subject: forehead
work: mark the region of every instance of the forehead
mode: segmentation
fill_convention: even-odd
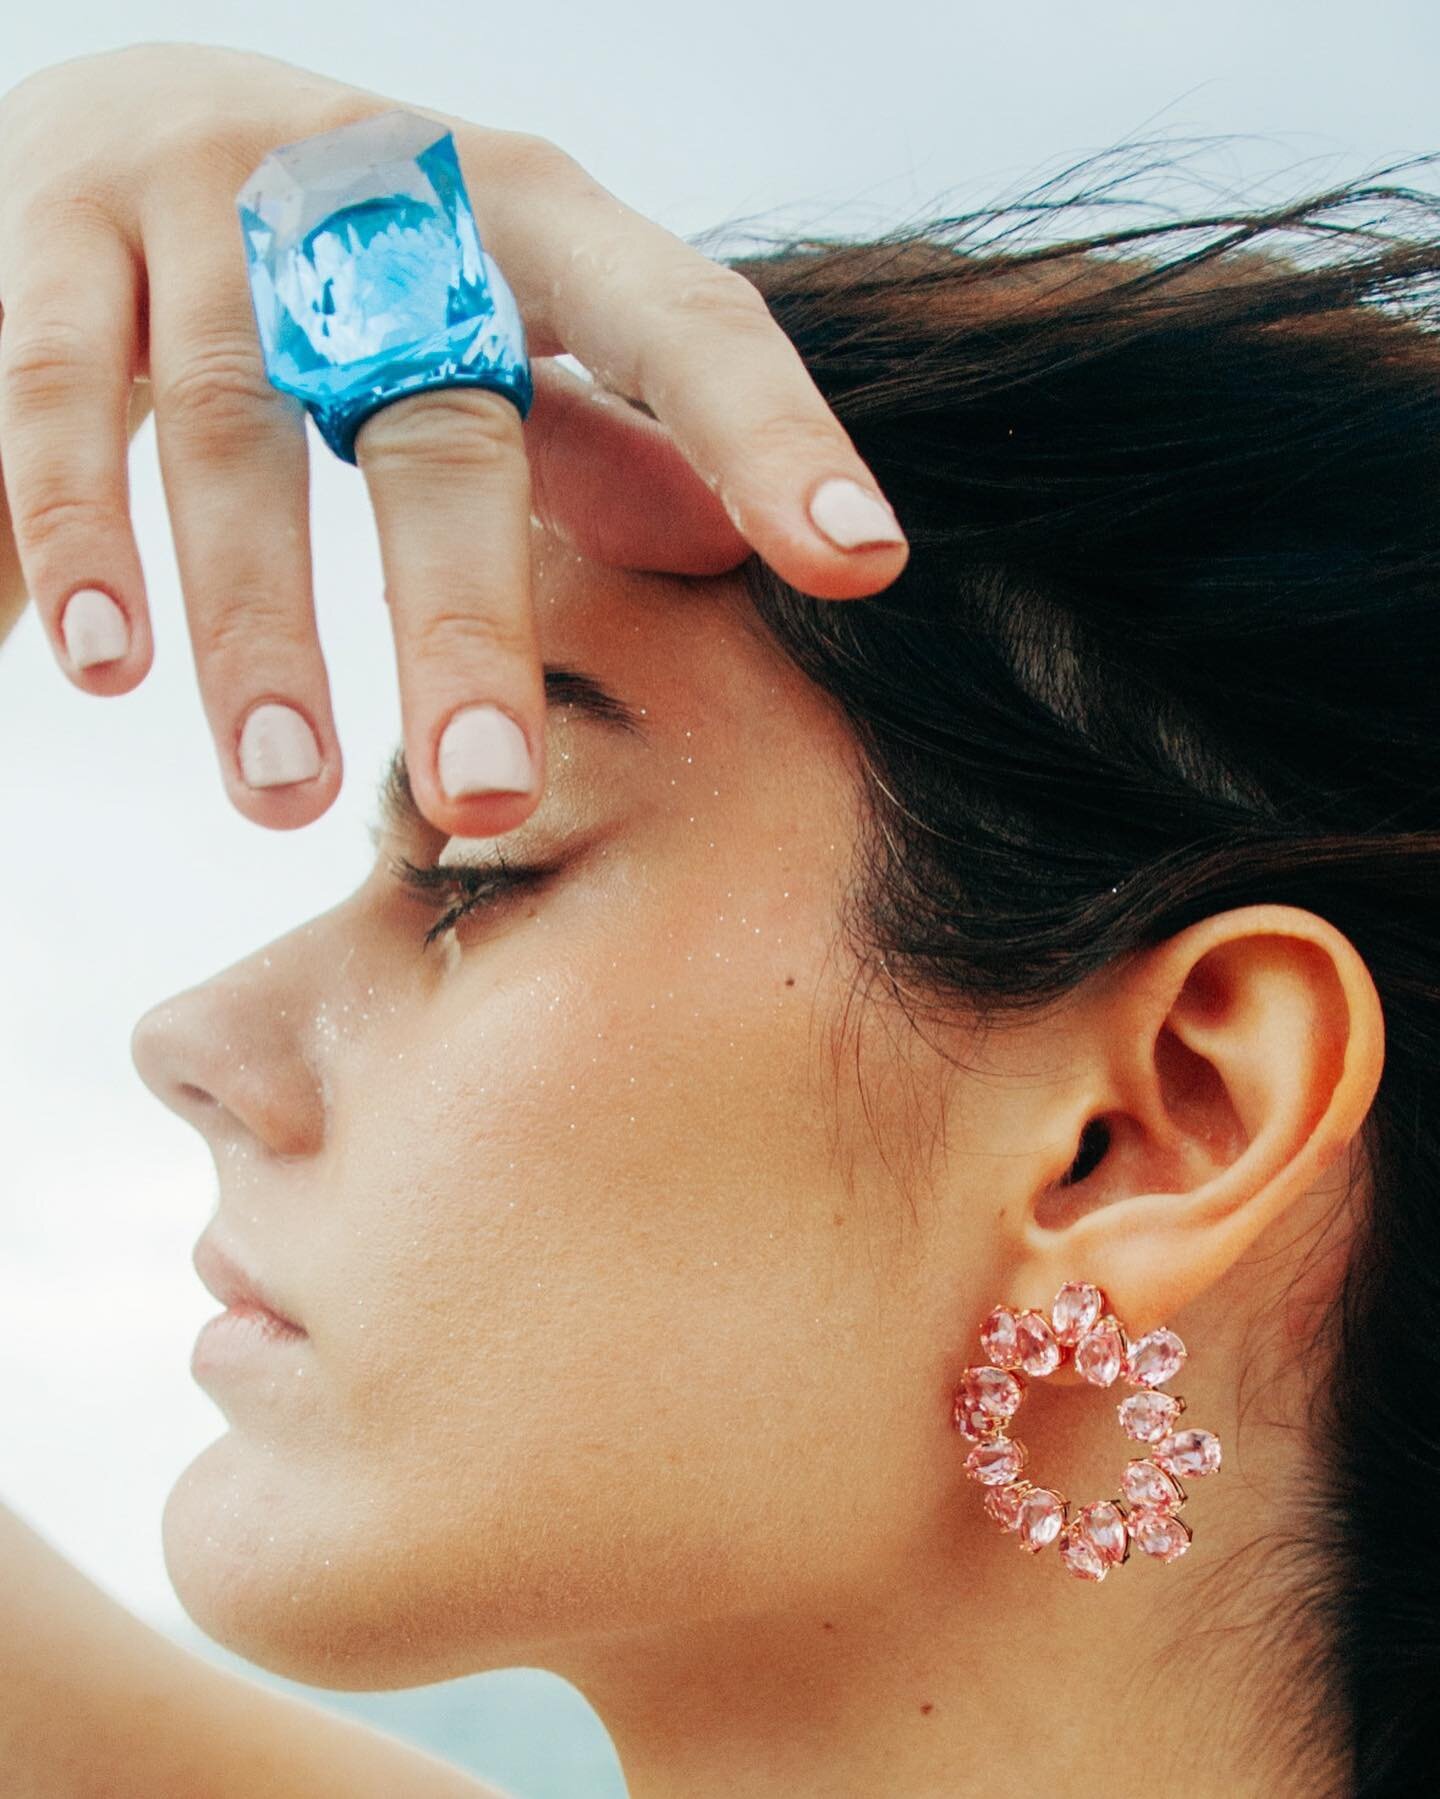
[[[637,711],[643,707],[647,726],[663,727],[666,717],[704,702],[706,667],[743,655],[738,640],[753,634],[742,621],[749,609],[737,577],[698,580],[612,566],[584,557],[549,530],[532,524],[532,598],[540,661],[583,669],[597,677]],[[727,636],[737,642],[727,655]]]
[[[540,659],[591,672],[641,716],[648,732],[661,739],[690,732],[729,733],[736,761],[844,754],[850,749],[850,735],[833,703],[776,646],[757,617],[738,571],[719,577],[686,577],[620,568],[587,559],[539,524],[532,527],[532,591]]]
[[[863,771],[855,740],[839,708],[783,655],[763,628],[738,578],[683,579],[595,564],[554,540],[536,537],[532,573],[537,638],[544,671],[548,775],[536,817],[518,827],[519,836],[613,801],[694,826],[702,809],[711,828],[730,827],[754,838],[832,855],[854,835]],[[415,802],[403,748],[398,745],[380,782],[372,839],[426,828]]]
[[[538,655],[559,703],[546,708],[547,788],[535,812],[505,840],[511,857],[545,859],[573,828],[582,835],[602,819],[618,826],[615,838],[697,919],[732,889],[760,880],[787,909],[786,941],[799,948],[808,931],[829,944],[837,895],[847,882],[866,789],[859,749],[842,712],[779,648],[756,613],[740,574],[690,579],[592,562],[537,525],[532,529],[532,588]],[[636,721],[637,729],[597,715],[596,703],[567,704],[577,680],[597,682]],[[382,816],[415,821],[400,778],[382,786]],[[444,857],[469,854],[467,839],[450,839]],[[489,860],[489,839],[475,854]]]

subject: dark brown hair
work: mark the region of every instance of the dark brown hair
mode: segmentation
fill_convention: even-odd
[[[789,656],[845,709],[871,779],[854,923],[860,945],[906,1007],[956,1004],[992,1020],[1051,1004],[1110,963],[1221,909],[1272,900],[1314,910],[1344,932],[1367,962],[1385,1010],[1387,1060],[1363,1135],[1364,1221],[1334,1303],[1304,1354],[1335,1375],[1316,1382],[1307,1485],[1277,1512],[1256,1554],[1293,1572],[1267,1653],[1302,1631],[1312,1651],[1288,1711],[1260,1681],[1259,1747],[1285,1762],[1339,1729],[1353,1768],[1343,1792],[1369,1798],[1436,1790],[1434,1734],[1440,1712],[1440,1332],[1440,335],[1440,198],[1379,175],[1282,205],[1077,233],[1080,214],[1119,190],[1094,159],[1021,201],[925,222],[871,240],[789,237],[777,251],[725,257],[758,287],[896,508],[913,548],[905,574],[873,599],[832,605],[794,592],[755,559],[746,568],[757,612]]]

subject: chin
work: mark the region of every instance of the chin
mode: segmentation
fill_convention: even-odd
[[[161,1523],[164,1562],[175,1593],[188,1618],[213,1642],[260,1668],[297,1683],[337,1691],[401,1690],[513,1665],[514,1644],[477,1642],[471,1629],[484,1623],[479,1614],[459,1621],[442,1594],[427,1593],[416,1577],[415,1559],[404,1552],[404,1531],[385,1527],[383,1508],[356,1504],[347,1483],[331,1481],[319,1487],[262,1445],[231,1431],[204,1449],[179,1475],[165,1502]]]
[[[231,1431],[204,1449],[179,1475],[166,1500],[160,1525],[165,1566],[179,1603],[198,1628],[221,1647],[272,1673],[302,1684],[345,1690],[377,1690],[393,1683],[372,1652],[389,1635],[360,1632],[346,1602],[346,1580],[335,1576],[341,1564],[334,1548],[303,1522],[310,1509],[280,1461],[263,1448]]]

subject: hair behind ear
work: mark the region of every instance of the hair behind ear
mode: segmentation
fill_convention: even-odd
[[[1285,1631],[1308,1645],[1286,1708],[1256,1682],[1251,1740],[1292,1776],[1343,1721],[1360,1794],[1428,1791],[1434,1763],[1427,1721],[1440,1705],[1440,1538],[1422,1526],[1440,1474],[1440,1369],[1431,1342],[1440,1299],[1440,752],[1434,674],[1440,658],[1440,196],[1372,177],[1279,205],[1083,232],[1081,221],[1122,196],[1102,157],[1008,205],[938,219],[866,242],[803,237],[733,262],[758,286],[895,507],[912,552],[898,581],[873,598],[833,605],[793,591],[754,558],[744,567],[757,614],[788,656],[839,703],[861,749],[869,814],[853,891],[853,935],[905,1009],[1001,1018],[1047,1008],[1120,959],[1233,907],[1282,905],[1328,921],[1364,961],[1384,1011],[1385,1064],[1360,1141],[1366,1221],[1336,1300],[1298,1351],[1333,1370],[1312,1438],[1314,1478],[1275,1513],[1275,1550],[1295,1567]]]

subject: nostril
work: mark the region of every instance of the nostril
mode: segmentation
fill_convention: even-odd
[[[146,1012],[132,1031],[132,1058],[140,1078],[160,1102],[216,1146],[230,1146],[245,1132],[275,1155],[311,1154],[325,1139],[320,1069],[310,1064],[292,1030],[277,1029],[277,1018],[307,1016],[298,1007],[276,1006],[272,985],[244,973],[213,979]]]

